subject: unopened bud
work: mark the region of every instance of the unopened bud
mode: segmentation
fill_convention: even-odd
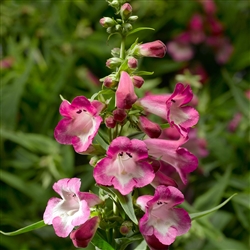
[[[132,81],[134,86],[138,88],[141,88],[142,84],[143,86],[144,80],[141,76],[136,76],[136,75],[132,77]]]
[[[108,17],[104,17],[100,19],[100,24],[105,28],[113,27],[116,23],[115,20],[111,19],[113,18]]]
[[[128,19],[128,20],[133,22],[137,20],[138,18],[138,16],[130,16]]]
[[[109,115],[111,116],[106,117],[105,119],[105,123],[106,127],[110,128],[114,128],[116,125],[116,121],[115,121],[113,116]]]
[[[131,16],[132,12],[132,6],[128,3],[126,3],[122,5],[120,11],[120,13],[123,19],[127,19]]]
[[[136,69],[138,65],[138,60],[137,59],[133,57],[129,57],[128,62],[128,64],[129,68],[134,69]]]
[[[119,6],[119,2],[116,0],[115,0],[111,2],[110,5],[111,6],[114,8],[118,8]]]
[[[114,57],[109,59],[106,61],[106,66],[111,69],[113,69],[120,66],[122,62],[122,60],[120,58]]]
[[[111,55],[114,57],[119,57],[120,55],[120,48],[113,48],[111,51]]]
[[[124,120],[127,116],[127,114],[125,110],[123,109],[117,108],[119,109],[114,110],[113,113],[114,119],[118,122],[123,122]]]
[[[125,23],[124,26],[123,26],[125,31],[127,32],[131,30],[132,30],[133,27],[132,26],[130,23]]]
[[[124,221],[121,226],[120,229],[120,233],[123,235],[127,235],[131,233],[132,232],[133,224],[131,221]]]
[[[115,27],[116,31],[120,31],[122,28],[123,27],[119,24],[118,23]]]
[[[108,76],[104,79],[103,83],[105,87],[109,88],[114,87],[117,83],[112,77]]]
[[[138,124],[142,131],[147,134],[150,138],[157,138],[159,137],[161,133],[161,129],[159,125],[151,121],[147,118],[143,116],[140,116],[139,119],[139,124]]]
[[[159,40],[151,42],[147,43],[146,43],[139,45],[137,45],[137,47],[135,51],[135,54],[139,56],[150,57],[156,57],[161,58],[165,56],[167,49],[166,45],[162,42]]]

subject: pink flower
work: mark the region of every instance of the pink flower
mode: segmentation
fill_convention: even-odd
[[[168,121],[171,126],[175,126],[183,137],[186,137],[188,128],[192,127],[197,123],[199,119],[199,115],[197,111],[193,108],[189,106],[185,106],[193,99],[193,94],[191,89],[189,85],[185,86],[179,82],[176,86],[174,91],[172,95],[148,95],[138,100],[137,103],[143,107],[147,112],[157,115]]]
[[[139,51],[135,52],[140,56],[149,57],[154,57],[163,58],[165,55],[167,51],[167,48],[165,44],[159,40],[157,40],[152,42],[141,44],[142,45],[137,45],[136,49]]]
[[[179,62],[186,61],[187,61],[193,58],[194,54],[194,53],[193,49],[191,45],[186,43],[181,43],[177,41],[171,41],[167,44],[168,50],[168,52],[175,61],[181,61]]]
[[[132,81],[135,87],[140,88],[141,88],[142,84],[143,86],[144,80],[141,76],[136,76],[136,75],[132,77]]]
[[[70,235],[70,237],[73,243],[76,248],[83,248],[87,247],[90,242],[94,236],[98,227],[100,220],[101,219],[97,216],[94,217],[88,220],[78,228],[77,229],[72,231]]]
[[[148,184],[153,180],[154,176],[153,168],[147,161],[148,156],[146,144],[142,141],[135,139],[131,140],[126,137],[122,136],[118,137],[112,141],[107,151],[107,156],[98,162],[94,170],[94,177],[98,185],[111,186],[113,185],[115,189],[119,190],[121,194],[126,195],[132,191],[134,187],[142,187]]]
[[[137,99],[137,97],[134,91],[134,88],[133,83],[128,73],[122,70],[120,79],[116,93],[116,106],[121,109],[130,109],[134,103]]]
[[[174,242],[176,237],[186,233],[190,229],[191,225],[191,220],[188,214],[184,209],[180,208],[175,208],[175,206],[180,204],[184,201],[184,197],[182,193],[176,188],[171,186],[167,187],[161,185],[156,188],[154,196],[146,195],[142,196],[137,199],[137,203],[145,213],[143,217],[139,220],[139,228],[145,239],[149,244],[152,249],[164,249],[162,245],[166,245],[165,249]]]
[[[97,132],[101,122],[102,122],[102,118],[98,115],[100,111],[103,107],[101,103],[97,101],[90,102],[86,97],[82,96],[78,96],[73,100],[71,104],[65,100],[61,103],[59,111],[64,118],[59,122],[55,129],[54,134],[55,138],[58,142],[62,144],[73,145],[75,151],[79,153],[85,151],[89,147],[93,140]]]
[[[157,138],[159,137],[161,133],[161,129],[159,125],[158,124],[151,121],[147,118],[144,116],[140,116],[139,119],[139,126],[143,132],[147,134],[150,138]]]
[[[81,183],[80,179],[76,178],[66,178],[60,180],[53,185],[53,190],[60,195],[62,199],[58,198],[51,198],[48,202],[46,209],[43,216],[44,223],[49,225],[53,225],[56,234],[60,237],[67,237],[76,225],[78,226],[84,223],[89,219],[90,213],[90,208],[102,202],[97,195],[93,194],[79,191]]]
[[[186,184],[187,182],[187,176],[188,174],[196,169],[198,165],[198,161],[197,158],[186,149],[179,146],[183,144],[183,143],[187,141],[187,137],[185,140],[182,136],[178,141],[174,141],[161,139],[147,139],[143,141],[146,145],[148,149],[148,154],[155,159],[160,159],[160,162],[165,162],[170,165],[173,166],[178,173],[183,183]]]
[[[203,25],[203,20],[201,15],[197,14],[194,14],[189,23],[189,29],[190,39],[192,43],[197,44],[198,44],[204,41],[205,39],[205,34],[203,30],[204,30]]]

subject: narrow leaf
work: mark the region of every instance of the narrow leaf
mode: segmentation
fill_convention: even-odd
[[[0,233],[5,235],[8,236],[13,236],[17,235],[31,231],[35,230],[36,229],[43,228],[41,227],[47,226],[42,219],[41,221],[39,221],[35,223],[30,225],[17,230],[12,232],[6,232],[0,231]]]
[[[121,195],[118,191],[114,189],[113,192],[116,194],[121,205],[128,217],[136,224],[138,224],[137,218],[136,218],[133,205],[132,197],[131,193],[127,195]]]
[[[95,235],[91,241],[91,242],[94,246],[100,248],[98,249],[113,250],[115,249],[107,242],[102,238],[98,232],[96,232]]]
[[[132,34],[136,33],[143,30],[153,30],[154,32],[155,29],[148,27],[139,27],[141,28],[137,28],[128,33],[127,36],[131,35]]]
[[[134,249],[137,250],[147,250],[147,244],[145,240],[144,240]]]
[[[154,73],[155,72],[143,71],[137,71],[135,74],[139,76],[146,75],[153,75]]]
[[[194,213],[189,214],[191,219],[194,220],[201,217],[205,216],[221,208],[222,207],[230,200],[236,195],[238,194],[236,193],[235,193],[222,203],[219,205],[213,208],[202,212]]]

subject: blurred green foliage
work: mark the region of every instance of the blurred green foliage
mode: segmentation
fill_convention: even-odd
[[[108,35],[98,22],[104,16],[113,16],[113,11],[104,0],[39,1],[25,0],[5,0],[0,3],[1,26],[0,33],[1,38],[0,51],[1,60],[7,59],[11,62],[9,67],[1,68],[1,172],[0,176],[1,190],[1,231],[12,231],[42,219],[43,212],[49,198],[55,195],[51,187],[54,182],[60,178],[77,176],[82,178],[82,190],[95,190],[91,168],[88,163],[89,158],[75,154],[71,146],[60,146],[53,138],[53,130],[60,118],[58,110],[61,101],[59,94],[70,101],[79,94],[89,97],[101,88],[98,80],[111,72],[105,67],[105,62],[110,56],[110,49],[119,46],[119,37],[113,36],[107,41]],[[190,175],[190,181],[184,191],[188,201],[184,206],[190,213],[212,208],[234,193],[239,193],[227,205],[217,212],[194,222],[190,232],[176,241],[171,248],[177,250],[249,250],[250,212],[249,133],[249,101],[244,93],[249,90],[250,72],[249,24],[250,2],[241,0],[232,2],[217,0],[218,17],[225,27],[225,32],[234,46],[234,52],[229,62],[223,66],[217,65],[206,53],[195,58],[204,64],[209,75],[209,80],[196,93],[199,99],[198,109],[200,113],[199,135],[207,140],[209,155],[200,161],[200,168]],[[185,29],[192,14],[200,11],[200,4],[196,1],[175,1],[161,0],[149,1],[133,0],[132,4],[134,13],[140,17],[134,27],[146,26],[153,27],[155,31],[144,31],[130,36],[127,42],[129,46],[139,35],[140,41],[146,42],[159,39],[166,42]],[[19,250],[44,249],[74,249],[71,240],[56,237],[52,227],[46,227],[33,232],[11,238],[0,235],[1,249]],[[141,69],[155,72],[154,76],[148,76],[142,91],[167,92],[172,91],[175,83],[174,76],[190,62],[174,62],[169,55],[162,60],[147,58],[140,61]],[[228,128],[230,122],[237,113],[242,115],[236,130],[230,132]]]

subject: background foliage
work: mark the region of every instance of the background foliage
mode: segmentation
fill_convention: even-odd
[[[41,1],[4,0],[0,5],[1,23],[0,35],[1,77],[1,172],[0,176],[1,190],[1,231],[12,231],[42,219],[43,213],[48,199],[55,195],[51,187],[54,182],[60,178],[77,176],[82,179],[82,191],[95,190],[91,168],[88,163],[89,158],[75,154],[71,146],[60,146],[53,138],[53,130],[60,118],[58,108],[61,102],[59,95],[69,100],[80,94],[89,97],[101,87],[98,80],[111,72],[104,66],[112,48],[119,45],[119,37],[114,36],[107,40],[108,35],[98,22],[102,16],[113,16],[113,11],[104,0]],[[188,234],[178,239],[171,248],[177,250],[209,250],[213,249],[224,250],[244,250],[249,248],[250,218],[250,202],[249,193],[250,189],[249,158],[249,101],[244,93],[250,89],[249,82],[250,78],[249,19],[250,3],[244,0],[234,1],[217,0],[216,4],[218,9],[217,16],[224,26],[226,35],[233,45],[234,51],[229,61],[223,66],[216,64],[211,51],[199,52],[193,60],[204,63],[209,78],[202,88],[195,90],[199,100],[198,107],[201,119],[198,126],[199,136],[206,139],[209,155],[200,160],[199,169],[191,174],[188,186],[182,189],[188,200],[184,206],[189,212],[205,210],[217,205],[234,193],[239,193],[226,206],[211,215],[193,222],[192,228]],[[131,2],[134,14],[140,16],[134,27],[144,26],[153,27],[156,31],[143,31],[128,38],[128,46],[139,36],[140,41],[146,42],[154,40],[170,41],[177,34],[185,30],[192,15],[196,12],[201,12],[201,5],[196,1],[181,1],[155,0],[147,1],[135,0]],[[52,227],[47,227],[12,238],[0,235],[1,249],[19,250],[42,249],[74,249],[71,240],[56,237]],[[163,60],[147,58],[140,61],[142,69],[156,72],[153,76],[148,76],[143,91],[164,92],[172,92],[175,82],[174,77],[192,62],[175,62],[168,54]],[[239,123],[233,131],[228,130],[230,122],[237,113],[242,115]]]

